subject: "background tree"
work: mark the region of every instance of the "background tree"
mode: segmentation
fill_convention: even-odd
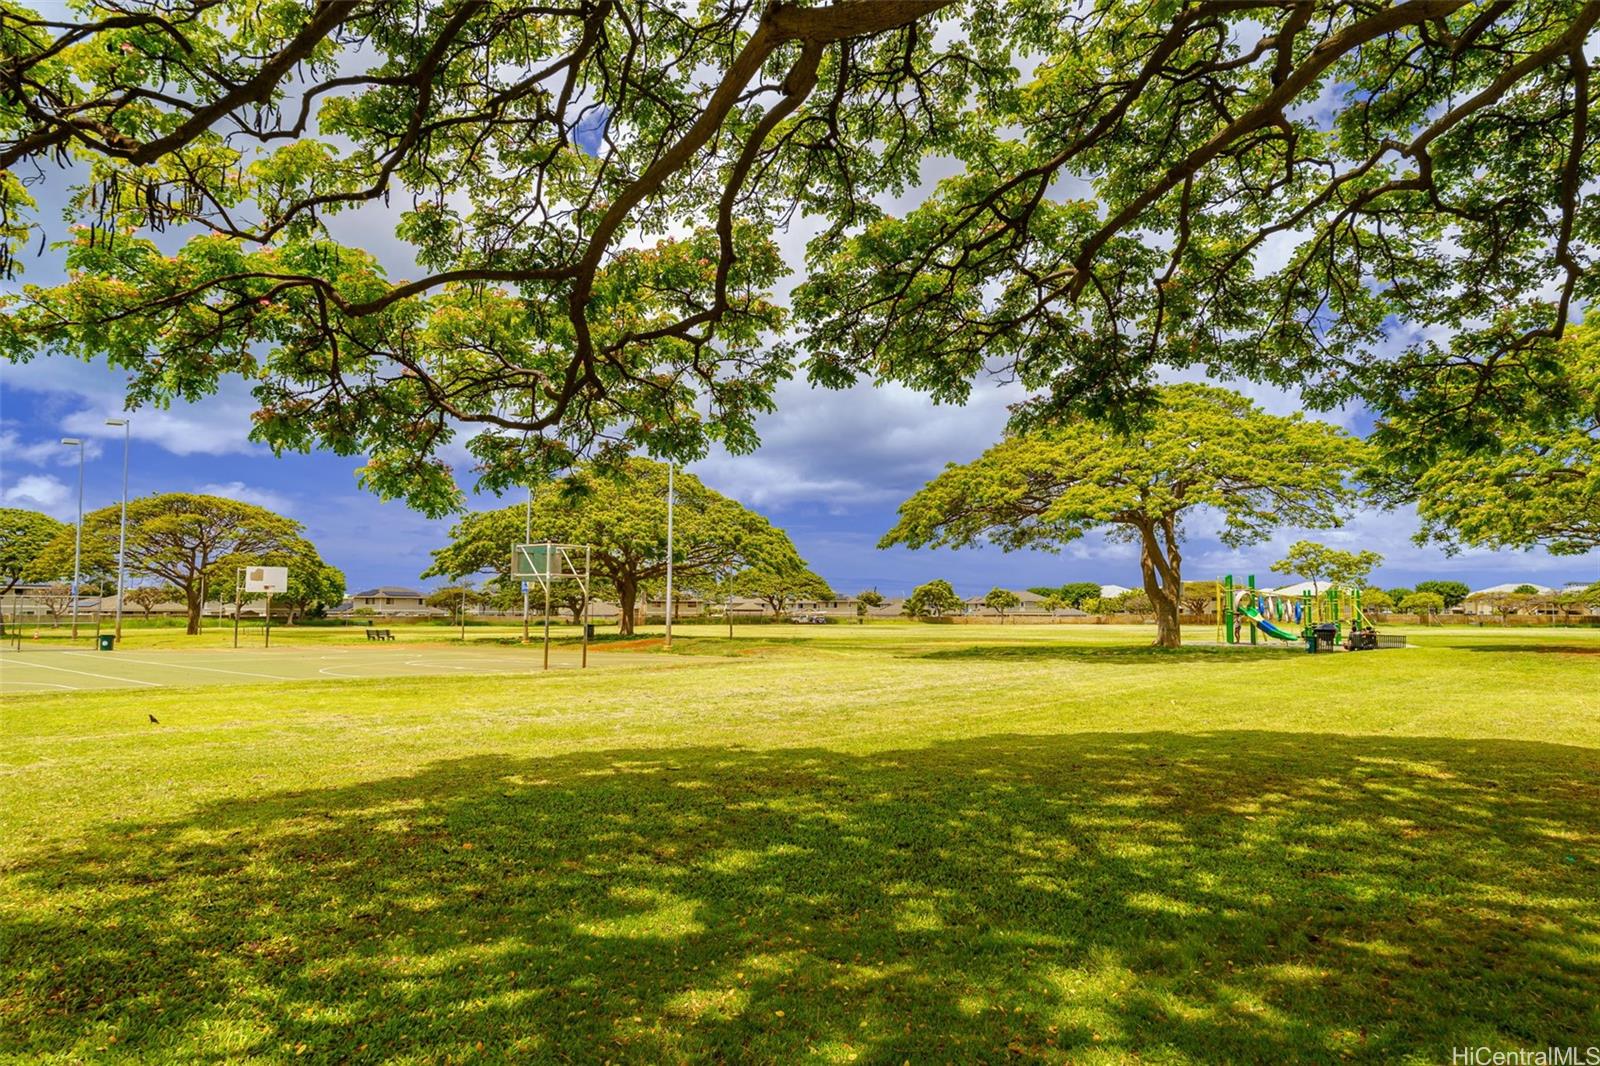
[[[70,584],[55,582],[43,585],[33,591],[32,597],[45,611],[51,618],[53,623],[58,622],[62,615],[70,610],[73,598]]]
[[[1344,481],[1360,454],[1360,443],[1330,424],[1269,415],[1241,395],[1211,386],[1186,384],[1163,387],[1159,412],[1135,433],[1123,436],[1116,427],[1084,417],[1070,418],[1057,427],[1009,437],[966,466],[952,466],[900,507],[900,521],[879,544],[967,546],[986,539],[1006,549],[1035,548],[1054,550],[1096,528],[1133,539],[1140,546],[1143,583],[1157,619],[1159,645],[1173,647],[1180,643],[1178,594],[1182,587],[1182,520],[1199,507],[1219,515],[1223,542],[1236,547],[1259,540],[1280,524],[1312,527],[1337,525],[1355,497]]]
[[[789,605],[801,599],[832,600],[835,594],[823,578],[803,566],[791,569],[775,569],[770,566],[760,566],[736,574],[732,580],[733,594],[759,600],[772,610],[775,617],[782,617]]]
[[[1434,384],[1457,373],[1480,380],[1471,409],[1520,418],[1499,384],[1535,368],[1576,307],[1592,302],[1595,235],[1583,212],[1597,176],[1588,44],[1600,9],[1574,0],[1129,4],[947,2],[673,4],[652,0],[539,8],[536,17],[492,3],[258,4],[255,0],[170,0],[152,8],[7,6],[0,74],[10,93],[0,137],[0,270],[49,238],[30,192],[51,167],[72,184],[63,285],[16,294],[0,342],[14,359],[52,348],[111,359],[139,402],[207,392],[228,372],[256,382],[258,440],[370,454],[366,483],[438,513],[458,500],[439,453],[460,423],[491,427],[470,440],[490,487],[510,485],[603,439],[688,457],[716,439],[744,449],[793,356],[769,337],[785,316],[768,294],[782,269],[772,234],[799,211],[822,221],[797,303],[810,376],[831,385],[870,373],[958,400],[983,368],[1016,374],[1048,404],[1081,402],[1124,411],[1151,399],[1158,366],[1214,366],[1302,389],[1315,404],[1362,396],[1381,414],[1459,426],[1467,417]],[[956,169],[908,211],[887,215],[872,198],[903,194],[931,156]],[[421,275],[390,281],[372,252],[396,238]],[[1384,332],[1458,339],[1420,342],[1382,359]],[[1423,448],[1448,433],[1396,434],[1396,448]],[[346,234],[372,235],[370,249],[340,243]],[[400,204],[398,226],[371,205]]]
[[[273,595],[274,606],[281,602],[288,612],[287,622],[292,626],[307,616],[320,617],[330,608],[338,606],[346,596],[346,579],[342,570],[320,560],[313,550],[310,557],[302,555],[289,564],[288,588],[285,593]]]
[[[621,609],[620,633],[631,635],[639,596],[647,584],[665,579],[667,465],[634,457],[608,467],[581,466],[568,480],[537,493],[532,524],[537,539],[591,545],[592,571],[614,588]],[[788,537],[763,517],[707,487],[691,474],[679,471],[675,479],[676,503],[674,512],[675,576],[688,587],[700,576],[750,568],[801,569],[805,566]],[[433,552],[434,561],[422,577],[443,576],[453,580],[473,573],[510,574],[512,545],[524,542],[525,506],[520,503],[504,509],[468,514],[451,529],[449,544]]]
[[[1017,594],[1009,590],[996,587],[987,592],[982,601],[984,606],[996,612],[1003,625],[1006,612],[1019,606],[1021,601]]]
[[[174,588],[158,585],[141,585],[126,590],[125,597],[128,602],[140,608],[144,619],[148,620],[154,607],[162,603],[180,601],[182,593]]]
[[[1292,544],[1284,558],[1270,565],[1272,571],[1287,575],[1297,575],[1312,582],[1314,593],[1320,593],[1322,585],[1359,588],[1365,586],[1369,574],[1384,559],[1380,553],[1365,550],[1354,553],[1334,548],[1310,540],[1300,540]]]
[[[199,633],[202,578],[213,588],[231,587],[233,569],[271,557],[293,557],[304,544],[299,523],[258,506],[216,496],[172,492],[129,500],[127,515],[127,566],[130,575],[164,581],[180,593],[187,608],[187,633]],[[84,515],[83,542],[84,569],[115,567],[121,507],[113,505]],[[70,573],[73,543],[70,526],[48,546],[38,565],[59,568],[63,562]]]
[[[1417,591],[1408,596],[1400,605],[1400,609],[1406,613],[1415,614],[1426,619],[1430,619],[1445,609],[1445,601],[1438,593],[1426,591]]]
[[[1398,586],[1384,590],[1387,594],[1393,603],[1397,605],[1405,600],[1415,590],[1411,588],[1402,586]]]
[[[1060,593],[1063,600],[1067,606],[1081,608],[1085,600],[1100,597],[1101,586],[1095,582],[1084,581],[1067,583],[1061,586]]]
[[[858,624],[863,624],[869,610],[881,607],[885,601],[883,596],[874,589],[868,589],[858,594],[856,598],[856,613],[858,620]]]
[[[424,601],[428,606],[449,612],[450,618],[460,623],[463,611],[481,607],[491,602],[491,596],[483,590],[467,584],[457,583],[436,588],[427,594]]]
[[[1098,583],[1085,581],[1067,583],[1058,587],[1054,586],[1030,587],[1029,591],[1043,597],[1055,596],[1060,598],[1062,606],[1080,608],[1085,600],[1099,597],[1101,587]]]
[[[960,613],[965,605],[947,580],[937,579],[915,588],[904,604],[902,610],[908,616],[916,619],[941,618],[946,615]]]
[[[1136,589],[1129,590],[1107,600],[1103,598],[1101,602],[1102,609],[1111,613],[1148,614],[1155,612],[1154,601],[1146,592]]]
[[[1444,609],[1451,609],[1462,603],[1470,593],[1469,587],[1460,581],[1446,580],[1430,580],[1416,583],[1415,592],[1437,594],[1441,599]]]
[[[1220,585],[1215,581],[1185,581],[1180,596],[1180,606],[1187,613],[1197,615],[1215,614]]]
[[[1388,592],[1378,589],[1370,589],[1362,592],[1362,607],[1364,611],[1374,613],[1387,613],[1393,611],[1396,606],[1396,602]]]
[[[288,571],[288,589],[272,595],[273,610],[284,612],[286,624],[294,625],[307,615],[319,615],[343,602],[346,592],[346,581],[342,571],[324,562],[311,542],[298,536],[284,541],[279,548],[254,555],[237,555],[213,567],[206,581],[205,595],[223,603],[235,602],[244,603],[264,602],[266,596],[259,593],[246,593],[236,589],[240,566],[284,566]]]
[[[1505,624],[1510,616],[1527,609],[1538,591],[1531,586],[1519,586],[1516,590],[1506,593],[1495,593],[1484,597],[1490,610]],[[1524,587],[1529,591],[1523,592]]]
[[[15,508],[0,508],[0,595],[9,594],[21,581],[61,576],[35,574],[36,562],[49,544],[59,535],[70,527],[40,512]]]

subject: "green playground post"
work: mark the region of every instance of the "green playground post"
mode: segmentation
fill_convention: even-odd
[[[1253,609],[1257,606],[1256,602],[1257,598],[1255,575],[1247,575],[1247,584],[1251,601],[1250,605]],[[1255,646],[1258,640],[1258,636],[1256,628],[1252,623],[1250,630],[1250,643]]]
[[[1235,609],[1233,576],[1229,574],[1224,576],[1223,585],[1222,617],[1226,643],[1231,644],[1237,643],[1235,627]]]

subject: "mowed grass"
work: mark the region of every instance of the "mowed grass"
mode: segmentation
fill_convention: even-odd
[[[1600,632],[1444,630],[1414,633],[1417,650],[1315,657],[1280,649],[1146,649],[1149,630],[1084,627],[832,626],[686,630],[654,669],[486,678],[440,677],[25,696],[0,701],[0,1054],[16,1060],[675,1061],[1444,1062],[1453,1047],[1600,1044]]]

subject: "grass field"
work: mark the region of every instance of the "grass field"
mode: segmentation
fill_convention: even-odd
[[[0,1056],[19,1061],[681,1061],[1449,1062],[1452,1046],[1600,1045],[1600,632],[1416,630],[1413,650],[1313,657],[1287,650],[1147,649],[1147,628],[882,626],[764,627],[730,643],[719,629],[683,629],[670,656],[633,643],[599,653],[641,668],[274,682],[194,675],[195,682],[0,698]],[[343,637],[306,631],[274,650],[305,657],[339,651]],[[137,637],[91,662],[164,654],[172,636]]]

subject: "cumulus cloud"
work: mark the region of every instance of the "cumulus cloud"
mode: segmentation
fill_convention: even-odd
[[[792,381],[779,389],[778,410],[757,424],[763,446],[751,456],[733,456],[721,451],[691,466],[694,472],[711,486],[746,503],[777,512],[805,506],[844,514],[857,505],[897,503],[939,472],[947,462],[968,462],[999,438],[1007,418],[1007,405],[1021,398],[1020,389],[979,384],[967,406],[938,406],[925,396],[900,385],[873,386],[868,382],[840,391],[815,388],[802,381]]]
[[[261,507],[282,514],[291,514],[295,503],[288,497],[272,491],[250,486],[241,481],[235,480],[224,483],[210,483],[201,485],[193,491],[202,494],[218,496]]]
[[[38,415],[51,417],[63,432],[93,441],[121,437],[122,429],[104,425],[108,418],[129,418],[134,442],[150,443],[176,455],[243,453],[263,453],[265,449],[248,441],[255,404],[247,383],[237,378],[225,379],[217,393],[191,404],[176,400],[169,409],[146,407],[127,413],[122,376],[106,367],[56,355],[6,367],[5,391],[31,393],[30,402]]]
[[[75,493],[68,484],[51,475],[24,475],[0,491],[0,501],[9,506],[41,511],[58,518],[76,517]]]
[[[44,438],[25,441],[16,431],[0,431],[0,454],[9,462],[13,461],[35,466],[75,466],[79,461],[78,448],[62,445],[58,438]],[[100,457],[102,450],[100,442],[93,439],[85,439],[83,460],[92,461]]]

